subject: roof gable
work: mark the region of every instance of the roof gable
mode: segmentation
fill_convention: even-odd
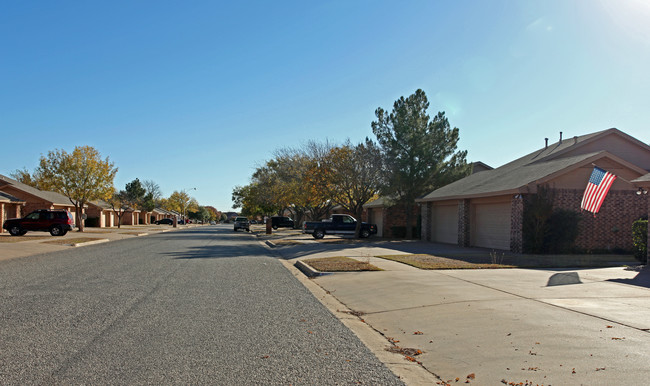
[[[473,174],[436,190],[416,201],[435,201],[445,199],[486,196],[516,192],[530,184],[547,180],[549,176],[557,175],[564,172],[577,164],[583,164],[603,157],[614,158],[641,175],[650,168],[650,147],[616,129],[609,129],[603,131],[563,140],[526,155],[495,169]],[[636,153],[631,157],[625,153],[626,149],[635,149]],[[648,163],[649,167],[645,168],[638,164],[639,159]],[[608,145],[608,139],[617,138],[616,144]]]
[[[67,206],[74,206],[67,197],[61,194],[55,192],[47,191],[43,191],[30,186],[0,174],[0,189],[3,189],[3,187],[10,186],[16,190],[23,192],[31,196],[44,200],[53,204]]]

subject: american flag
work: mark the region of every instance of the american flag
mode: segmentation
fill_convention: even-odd
[[[594,170],[593,170],[583,197],[581,205],[581,209],[597,214],[612,184],[617,177],[615,175],[595,166]]]

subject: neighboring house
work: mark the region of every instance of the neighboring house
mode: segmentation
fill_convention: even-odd
[[[421,204],[422,222],[422,240],[438,242],[522,252],[524,211],[531,195],[536,194],[539,186],[547,186],[554,195],[553,207],[580,212],[581,200],[594,165],[618,175],[597,216],[585,211],[580,215],[579,232],[575,245],[585,250],[631,249],[631,227],[633,221],[648,215],[648,195],[635,194],[641,184],[650,185],[650,146],[616,129],[608,130],[562,140],[561,134],[558,142],[540,149],[495,169],[480,171],[434,191],[416,201]]]
[[[150,215],[150,223],[154,223],[165,218],[172,218],[172,220],[175,216],[169,211],[161,208],[154,208]]]
[[[67,196],[54,192],[43,191],[17,181],[0,174],[0,191],[15,197],[25,203],[21,213],[27,214],[38,209],[64,209],[70,211],[75,219],[75,208]]]
[[[128,208],[122,216],[121,223],[121,225],[138,225],[139,223],[139,219],[141,215],[141,211],[136,209]],[[117,217],[116,216],[116,221],[117,221]],[[116,223],[117,226],[117,222]]]
[[[86,222],[86,226],[107,227],[112,227],[117,225],[117,217],[113,211],[111,205],[103,200],[96,200],[88,203],[88,207],[86,210],[87,218]]]
[[[363,206],[367,214],[367,223],[376,224],[378,230],[377,237],[398,238],[403,238],[406,233],[406,208],[402,205],[396,205],[384,197],[380,197],[375,200],[368,203]],[[412,205],[412,221],[411,226],[416,228],[419,215],[420,215],[418,205]],[[419,237],[414,232],[414,237]]]
[[[20,199],[5,192],[0,191],[0,233],[4,232],[1,226],[7,219],[14,218],[18,218],[22,217],[21,212],[21,208],[25,206],[26,202]]]

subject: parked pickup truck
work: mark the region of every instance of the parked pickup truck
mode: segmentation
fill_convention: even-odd
[[[355,218],[349,215],[341,214],[334,214],[330,219],[317,222],[303,222],[303,233],[310,234],[317,239],[322,239],[325,234],[345,234],[354,235],[357,222]],[[366,238],[377,233],[377,226],[374,224],[370,224],[363,222],[361,223],[360,238]]]

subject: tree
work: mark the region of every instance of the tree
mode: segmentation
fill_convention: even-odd
[[[117,169],[107,156],[103,161],[98,151],[90,146],[77,146],[72,153],[68,153],[64,150],[49,151],[47,156],[41,156],[39,165],[34,174],[40,188],[46,190],[54,191],[65,195],[75,207],[77,224],[81,233],[84,229],[84,224],[82,220],[82,211],[87,202],[100,199],[107,200],[114,193],[113,182]]]
[[[158,205],[159,205],[159,200],[163,197],[161,189],[159,185],[152,180],[142,180],[142,185],[146,191],[147,200],[152,201],[154,206],[147,211],[150,211]]]
[[[210,210],[206,207],[202,206],[198,206],[197,210],[192,210],[188,211],[188,217],[191,219],[197,220],[203,222],[211,221],[210,220],[212,215],[211,214]]]
[[[118,218],[117,226],[120,228],[123,215],[131,209],[129,202],[128,195],[124,190],[118,192],[114,191],[112,195],[105,201],[107,201]]]
[[[423,90],[419,89],[407,98],[401,97],[394,103],[392,112],[389,114],[380,107],[375,112],[377,120],[370,123],[385,156],[386,168],[385,184],[381,192],[385,197],[405,206],[407,226],[407,237],[412,239],[413,208],[416,198],[465,176],[470,172],[466,160],[467,151],[456,151],[459,138],[459,128],[451,128],[444,112],[439,112],[432,120],[427,113],[430,104]]]
[[[22,169],[18,169],[11,173],[10,174],[11,177],[19,182],[33,187],[38,189],[39,188],[38,183],[26,168]]]
[[[126,198],[130,206],[134,209],[141,209],[143,205],[142,205],[145,199],[146,190],[145,189],[140,182],[138,178],[137,178],[132,181],[126,184],[124,192],[126,193]]]
[[[198,208],[198,204],[195,199],[191,197],[188,193],[184,191],[174,191],[166,201],[166,205],[164,208],[168,210],[172,210],[185,215],[187,209],[193,210]]]
[[[333,202],[341,206],[356,217],[357,221],[355,236],[359,237],[364,204],[375,196],[383,184],[383,168],[381,164],[382,158],[381,149],[373,142],[366,137],[366,141],[355,146],[348,142],[342,146],[332,148],[320,164],[322,172],[327,176],[324,180],[324,184],[321,188],[326,189]]]

